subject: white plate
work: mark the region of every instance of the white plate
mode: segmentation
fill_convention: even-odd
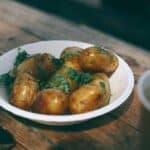
[[[48,115],[38,114],[23,110],[13,106],[9,102],[8,96],[6,95],[4,87],[0,87],[0,106],[6,110],[18,116],[32,120],[38,122],[45,124],[54,125],[68,125],[77,123],[85,121],[95,117],[103,115],[115,109],[125,102],[131,93],[133,89],[134,83],[134,79],[133,74],[130,68],[126,62],[120,57],[118,56],[119,61],[119,65],[117,69],[113,74],[109,80],[110,82],[111,91],[112,97],[111,95],[110,103],[106,106],[102,108],[97,109],[93,111],[81,114],[71,115]],[[70,46],[78,46],[82,48],[85,48],[93,45],[90,44],[81,42],[71,41],[61,41],[57,40],[59,41],[44,41],[21,46],[24,49],[30,54],[35,54],[41,52],[48,52],[52,54],[58,58],[60,54],[63,49]],[[7,72],[11,69],[12,69],[15,58],[17,54],[18,50],[16,47],[15,49],[11,50],[0,57],[0,74],[6,73]]]

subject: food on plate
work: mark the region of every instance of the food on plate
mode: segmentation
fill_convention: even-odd
[[[34,77],[33,77],[30,75],[26,73],[23,73],[16,77],[16,78],[13,85],[10,98],[11,99],[10,102],[17,107],[24,109],[30,109],[31,106],[33,102],[36,97],[38,90],[38,84]]]
[[[112,74],[117,68],[119,62],[117,56],[110,52],[98,47],[91,47],[83,49],[78,47],[69,47],[64,49],[60,55],[60,58],[55,58],[52,54],[48,53],[41,53],[30,55],[25,51],[19,51],[19,52],[14,63],[14,67],[9,72],[4,74],[0,76],[0,83],[4,83],[7,88],[10,99],[10,103],[16,107],[37,113],[46,114],[53,114],[57,115],[70,114],[74,114],[83,113],[97,109],[107,105],[109,102],[111,93],[110,88],[109,80],[107,75]]]
[[[64,60],[64,64],[69,67],[73,68],[78,71],[81,71],[82,70],[80,64],[79,63],[79,59],[82,49],[78,47],[67,47],[69,48],[65,48],[62,52],[60,58]]]
[[[94,80],[87,84],[82,86],[74,92],[72,94],[69,99],[69,108],[71,113],[82,113],[87,112],[93,110],[97,108],[99,108],[108,104],[110,96],[110,89],[108,80],[106,75],[104,74],[99,73],[95,75],[94,76]]]
[[[42,54],[37,54],[28,58],[27,58],[15,68],[16,76],[20,74],[25,72],[30,74],[38,79],[45,80],[49,79],[49,78],[56,70],[58,66],[56,63],[57,59],[52,56],[51,54],[44,53]]]
[[[91,47],[84,49],[81,53],[80,57],[80,61],[79,61],[81,66],[84,71],[97,72],[103,72],[108,74],[112,73],[117,69],[118,65],[118,60],[117,56],[116,56],[111,52],[107,51],[102,48],[98,47]]]
[[[32,106],[32,111],[35,112],[45,114],[63,114],[67,112],[68,106],[68,97],[65,93],[58,89],[45,89],[41,91],[40,91],[37,96]]]

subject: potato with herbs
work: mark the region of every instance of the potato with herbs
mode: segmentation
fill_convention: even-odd
[[[118,58],[112,53],[103,49],[104,48],[96,47],[90,47],[85,49],[81,52],[81,53],[79,61],[81,66],[84,71],[95,72],[104,72],[109,74],[113,72],[117,69],[118,65],[119,61],[118,63]]]
[[[55,58],[50,54],[44,53],[42,54],[37,54],[28,58],[25,60],[20,64],[18,66],[16,69],[16,75],[18,75],[25,72],[25,73],[29,73],[30,74],[38,79],[46,80],[49,79],[52,74],[56,71],[57,67],[55,62],[56,58]]]
[[[67,66],[72,68],[78,71],[81,71],[82,70],[80,64],[79,63],[79,59],[82,49],[78,47],[69,47],[65,48],[62,52],[60,57],[64,60],[64,64]]]
[[[74,92],[72,94],[69,99],[69,108],[70,112],[74,114],[79,113],[84,113],[101,107],[104,106],[109,103],[110,93],[110,89],[108,80],[106,75],[102,74],[97,74],[94,76],[94,80],[92,81],[88,84],[82,86]]]
[[[96,85],[99,86],[99,84],[102,89],[104,94],[103,95],[103,99],[102,97],[103,100],[101,104],[101,106],[105,106],[105,105],[109,104],[110,97],[111,93],[110,87],[109,80],[106,74],[102,73],[97,73],[93,75],[94,79],[91,83]]]
[[[37,96],[32,106],[32,111],[35,112],[45,114],[55,114],[59,115],[60,114],[65,114],[63,113],[67,112],[68,106],[68,99],[67,95],[60,90],[58,89],[45,89],[41,91],[40,91]]]
[[[18,76],[17,77],[14,82],[12,89],[10,100],[11,103],[15,106],[26,110],[30,108],[37,94],[38,90],[38,84],[34,77],[33,77],[30,75],[26,73],[23,73]]]
[[[74,69],[67,66],[63,65],[64,66],[55,73],[57,74],[55,74],[51,77],[49,81],[48,81],[42,85],[41,83],[41,89],[48,88],[53,88],[62,90],[63,92],[69,95],[80,86],[84,84],[86,84],[90,82],[93,78],[89,73],[85,73],[74,70]]]

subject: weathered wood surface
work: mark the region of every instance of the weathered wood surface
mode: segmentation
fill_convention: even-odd
[[[141,105],[138,99],[136,85],[135,86],[134,91],[126,103],[125,103],[119,108],[108,114],[78,125],[59,127],[41,125],[25,119],[19,118],[9,113],[2,109],[0,109],[0,124],[9,130],[14,136],[17,142],[16,145],[15,150],[27,149],[31,150],[32,149],[39,150],[54,149],[87,149],[118,150],[138,150],[139,148],[141,136],[141,127],[140,123],[141,117]],[[135,76],[136,84],[139,77],[145,70],[150,69],[150,54],[142,49],[129,44],[96,30],[90,28],[82,24],[75,24],[51,14],[46,14],[37,10],[14,1],[6,0],[0,0],[0,52],[1,54],[12,48],[28,43],[43,40],[52,40],[56,39],[71,40],[83,41],[103,46],[113,50],[125,59],[129,64],[133,70]]]

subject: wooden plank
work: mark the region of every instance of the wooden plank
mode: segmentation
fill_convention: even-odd
[[[110,150],[123,148],[121,149],[125,150],[127,149],[129,150],[138,149],[140,143],[139,141],[140,137],[140,133],[129,126],[120,121],[110,117],[111,116],[106,115],[101,118],[100,117],[81,124],[71,126],[59,127],[50,126],[42,125],[29,121],[16,117],[2,110],[0,110],[0,114],[4,117],[0,117],[0,121],[2,125],[6,128],[14,135],[16,140],[22,145],[22,149],[46,149],[50,148],[73,149],[73,150],[86,148],[87,149],[101,149],[105,150],[110,149]]]
[[[37,133],[30,127],[25,126],[25,125],[13,118],[5,112],[0,108],[0,122],[2,126],[3,126],[11,132],[14,136],[14,137],[18,143],[20,143],[24,149],[30,150],[31,149],[42,150],[40,149],[45,150],[51,147],[51,141],[45,140],[45,137]],[[19,145],[16,146],[20,147]]]
[[[124,42],[118,40],[113,37],[108,36],[100,32],[98,32],[93,29],[87,27],[83,25],[78,25],[68,22],[70,21],[65,21],[60,18],[53,15],[48,15],[42,12],[30,8],[15,2],[2,0],[0,3],[0,14],[6,14],[4,15],[0,15],[0,19],[5,20],[21,29],[25,32],[34,35],[43,39],[64,39],[77,40],[81,40],[93,43],[98,45],[102,45],[107,48],[115,51],[125,59],[129,64],[133,70],[137,81],[142,72],[150,68],[150,61],[149,63],[150,54],[145,51],[142,51],[142,49],[130,45]],[[140,103],[136,100],[137,98],[137,94],[135,93],[133,98],[132,98],[124,105],[111,114],[115,115],[117,117],[121,117],[121,119],[137,129],[139,129],[139,125],[138,125],[140,114]],[[131,111],[135,109],[136,109],[135,113],[131,113],[133,112]],[[11,8],[11,10],[9,6],[13,6]],[[17,21],[18,19],[19,17],[19,21]],[[127,111],[127,113],[124,112]]]
[[[107,36],[100,32],[98,32],[83,25],[78,25],[76,28],[76,25],[71,23],[67,21],[63,21],[63,20],[55,16],[46,15],[46,14],[19,4],[11,1],[4,1],[2,0],[1,3],[0,7],[0,11],[6,15],[0,15],[0,18],[18,26],[19,28],[24,30],[26,32],[31,33],[43,39],[51,39],[55,38],[60,39],[70,39],[81,40],[91,42],[97,44],[101,41],[100,44],[104,45],[107,48],[111,49],[115,51],[125,58],[126,60],[130,65],[134,71],[136,79],[137,80],[138,78],[144,70],[148,69],[150,65],[148,59],[149,61],[149,54],[146,52],[141,51],[141,49],[124,43],[112,37]],[[131,120],[131,117],[122,116],[121,118],[126,122],[130,124],[136,128],[138,128],[138,124],[139,111],[137,111],[133,114],[134,113],[129,113],[133,120]],[[138,103],[138,102],[135,97],[133,101],[133,107],[129,106],[131,111],[135,108],[134,107],[138,109],[140,108],[140,103],[139,107],[135,107],[135,103]],[[116,110],[115,113],[116,116],[120,117],[119,113],[120,111],[124,112],[124,107],[120,107],[122,108]],[[135,117],[135,113],[138,113],[137,117]],[[17,21],[19,16],[20,19],[19,22]],[[12,6],[10,10],[9,6]],[[27,15],[30,14],[32,15]]]
[[[39,41],[39,39],[34,36],[30,35],[27,33],[21,30],[17,27],[11,24],[9,24],[5,21],[0,21],[0,42],[1,40],[0,45],[0,53],[1,55],[4,51],[5,52],[10,49],[13,48],[17,47],[23,44],[25,44],[31,42]]]

